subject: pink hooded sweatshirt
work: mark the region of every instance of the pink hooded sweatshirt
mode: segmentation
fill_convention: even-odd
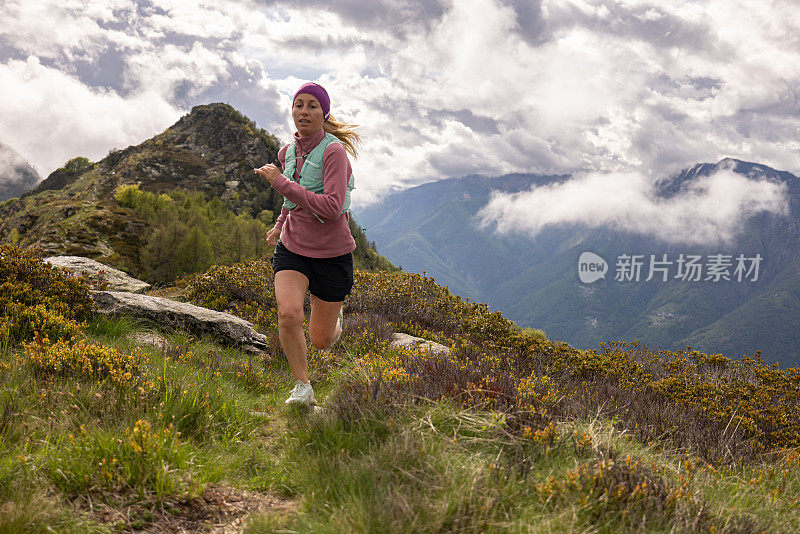
[[[347,185],[352,169],[344,146],[339,143],[332,143],[326,148],[323,156],[324,188],[322,194],[316,194],[304,188],[297,183],[305,158],[324,138],[325,132],[321,129],[318,133],[302,138],[294,133],[295,153],[297,157],[295,175],[290,179],[283,175],[278,176],[273,185],[276,190],[298,206],[292,210],[282,209],[275,226],[280,229],[280,242],[291,252],[313,258],[327,258],[339,256],[352,251],[357,247],[348,227],[349,215],[342,213]],[[279,151],[278,158],[283,169],[285,166],[285,156],[288,144]],[[325,222],[320,222],[314,214]]]

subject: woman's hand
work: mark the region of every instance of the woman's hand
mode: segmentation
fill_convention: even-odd
[[[255,173],[264,178],[272,185],[278,176],[281,175],[281,170],[276,166],[272,164],[267,164],[254,170]]]
[[[277,245],[277,240],[280,236],[281,230],[276,227],[274,227],[266,233],[267,243],[274,246]]]

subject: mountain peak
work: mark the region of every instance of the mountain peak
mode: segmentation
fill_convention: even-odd
[[[189,113],[183,116],[174,126],[174,127],[196,124],[205,120],[210,120],[222,122],[232,119],[233,116],[245,117],[229,104],[218,102],[194,106]],[[242,122],[240,119],[236,122]]]
[[[174,190],[202,192],[206,199],[218,198],[237,214],[246,213],[253,217],[261,215],[270,219],[279,213],[282,197],[265,181],[254,175],[251,169],[276,159],[280,146],[276,138],[256,126],[254,122],[229,105],[221,102],[197,106],[164,131],[138,145],[111,151],[103,160],[74,168],[68,164],[53,173],[24,199],[0,207],[0,242],[11,239],[18,240],[22,246],[39,246],[51,254],[65,254],[107,259],[126,269],[136,271],[139,267],[138,249],[142,246],[143,222],[121,207],[113,196],[120,186],[137,184],[142,191],[155,194],[169,193]]]
[[[18,197],[23,193],[33,188],[40,179],[38,172],[19,154],[11,147],[0,142],[0,202],[11,198]]]
[[[190,145],[196,152],[229,152],[232,147],[245,145],[254,150],[260,138],[268,146],[277,145],[277,139],[256,126],[255,122],[249,119],[229,104],[217,102],[193,107],[191,111],[158,137],[165,136],[180,145],[185,144]]]
[[[683,191],[692,183],[701,177],[709,176],[719,171],[726,170],[745,176],[753,180],[766,180],[771,182],[787,184],[792,192],[800,187],[800,180],[794,175],[785,171],[779,171],[766,165],[741,160],[729,157],[725,157],[716,163],[699,163],[672,176],[657,181],[656,186],[660,196],[669,197]]]

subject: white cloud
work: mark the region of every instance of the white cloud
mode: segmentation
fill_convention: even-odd
[[[154,4],[166,14],[152,14],[148,19],[148,25],[156,32],[164,34],[170,32],[178,34],[206,38],[227,38],[238,29],[229,16],[224,15],[219,2],[188,2],[184,0],[160,0]]]
[[[0,84],[3,96],[0,100],[0,138],[38,168],[44,176],[73,157],[84,156],[92,160],[102,159],[111,148],[123,148],[131,144],[137,144],[163,130],[177,120],[182,114],[157,93],[146,91],[124,98],[111,91],[90,89],[65,73],[42,65],[36,57],[32,56],[25,61],[10,61],[0,66]]]
[[[129,45],[137,41],[121,31],[102,28],[100,23],[115,21],[114,10],[126,11],[132,8],[131,2],[125,0],[107,1],[99,3],[88,0],[81,1],[43,0],[32,1],[14,0],[0,4],[0,17],[3,21],[0,31],[0,37],[25,54],[51,58],[63,58],[68,61],[94,55],[104,48],[109,41]]]
[[[61,162],[79,146],[71,132],[95,132],[97,114],[125,117],[144,100],[155,102],[153,125],[178,114],[177,110],[217,100],[229,101],[286,141],[292,130],[287,101],[298,85],[310,79],[322,82],[332,95],[334,115],[361,125],[365,142],[355,166],[361,186],[354,196],[359,202],[377,199],[387,191],[435,179],[474,173],[497,175],[510,172],[570,173],[591,171],[636,172],[651,178],[666,176],[692,164],[730,156],[800,173],[800,20],[800,10],[782,1],[755,8],[744,0],[664,3],[651,0],[457,0],[376,0],[360,7],[348,2],[267,2],[223,0],[194,3],[172,0],[147,6],[128,0],[43,0],[35,2],[10,1],[0,4],[0,46],[14,51],[0,65],[12,85],[0,87],[0,100],[67,101],[65,96],[54,96],[41,78],[65,84],[65,93],[87,111],[83,116],[62,118],[70,126],[62,138],[48,132],[48,142],[58,156],[33,156],[44,173],[52,170],[43,161]],[[38,73],[20,96],[18,59],[31,56],[41,57]],[[15,123],[13,134],[34,147],[43,118]],[[145,139],[119,132],[107,137],[104,149]],[[120,71],[93,76],[110,62]],[[12,146],[28,156],[30,151],[0,132]],[[136,135],[153,135],[148,128],[135,126]],[[276,94],[286,101],[286,108],[274,105]],[[90,135],[92,148],[104,137]],[[140,116],[132,121],[136,126],[149,122]]]
[[[132,88],[146,88],[168,98],[171,97],[177,85],[185,82],[190,89],[189,96],[215,83],[225,79],[231,64],[220,51],[210,50],[197,41],[189,48],[169,44],[131,57],[126,74],[128,85]]]
[[[702,244],[726,243],[733,239],[750,216],[763,211],[784,214],[788,213],[788,203],[785,184],[778,184],[764,180],[752,180],[724,168],[709,176],[697,178],[683,193],[667,198],[657,196],[653,181],[641,174],[634,172],[601,174],[589,173],[552,185],[535,187],[529,191],[515,194],[495,193],[479,214],[482,224],[495,227],[499,233],[524,232],[534,237],[545,228],[552,225],[581,225],[592,228],[609,227],[622,231],[653,236],[671,243]]]

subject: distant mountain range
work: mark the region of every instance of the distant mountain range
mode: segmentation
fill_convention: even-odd
[[[0,142],[0,202],[17,197],[34,188],[41,178],[38,173],[25,159],[9,146]]]
[[[513,193],[567,180],[570,176],[510,175],[493,178],[472,176],[429,183],[391,195],[378,204],[359,211],[359,219],[383,256],[408,271],[426,272],[455,293],[488,304],[521,325],[544,329],[549,338],[563,340],[574,346],[588,348],[610,340],[637,340],[653,348],[675,349],[687,346],[735,358],[762,350],[764,360],[800,367],[800,181],[796,176],[758,164],[728,159],[715,164],[703,163],[657,183],[657,195],[665,199],[684,191],[694,182],[724,168],[746,177],[785,184],[789,200],[789,215],[761,212],[746,221],[744,230],[730,245],[707,247],[670,244],[648,236],[606,228],[589,228],[577,225],[548,226],[534,238],[521,234],[496,234],[478,224],[477,212],[487,204],[493,191]],[[728,281],[674,279],[676,259],[696,255],[707,264],[716,254],[731,255],[728,276],[734,275],[738,255],[747,269],[753,267],[753,258],[760,254],[758,278],[743,271]],[[651,280],[615,280],[614,268],[622,256],[641,255],[646,263],[652,254],[667,254],[673,270],[667,281]],[[583,252],[591,252],[606,261],[610,274],[592,283],[579,280],[578,263]]]

